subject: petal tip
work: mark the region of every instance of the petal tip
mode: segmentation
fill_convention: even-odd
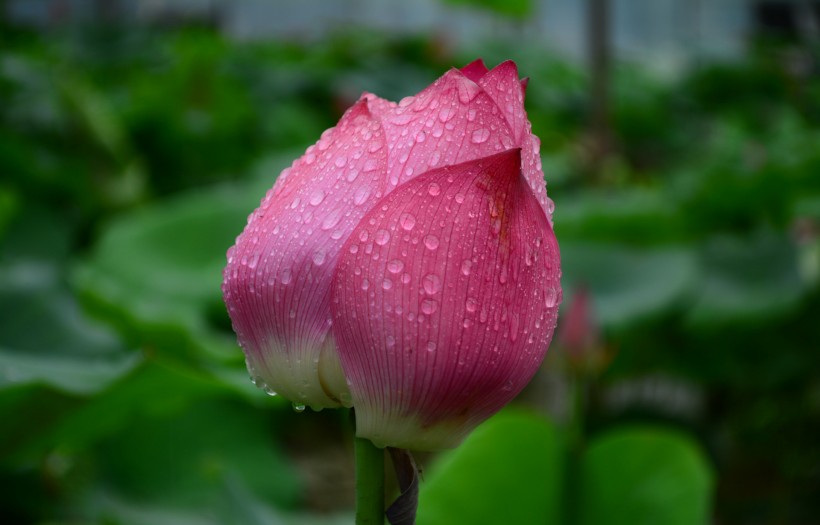
[[[478,58],[461,68],[460,71],[466,76],[475,82],[478,82],[489,70],[482,58]]]

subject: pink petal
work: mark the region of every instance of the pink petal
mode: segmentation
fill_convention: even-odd
[[[244,348],[252,375],[268,387],[296,403],[307,404],[317,408],[340,405],[347,391],[335,352],[335,344],[329,333],[331,322],[329,303],[330,285],[341,247],[359,220],[384,193],[387,151],[383,129],[368,109],[368,101],[363,99],[350,108],[336,127],[325,132],[320,140],[289,168],[283,171],[274,188],[268,193],[229,253],[229,263],[224,272],[223,292],[240,345]]]
[[[514,147],[513,134],[494,101],[474,82],[454,68],[416,96],[406,98],[391,112],[383,117],[382,121],[389,150],[388,165],[388,191],[430,169],[475,159],[494,154]]]
[[[491,70],[478,81],[478,85],[492,98],[504,115],[511,130],[513,130],[515,143],[520,144],[521,138],[526,131],[525,126],[527,118],[523,103],[524,99],[524,93],[519,78],[516,64],[512,61],[505,61]]]
[[[483,59],[479,58],[463,67],[460,70],[465,76],[474,82],[478,82],[489,70],[485,64]]]
[[[540,159],[540,140],[531,132],[531,124],[528,119],[524,106],[524,99],[526,82],[519,79],[517,67],[513,61],[506,61],[495,67],[479,80],[479,84],[482,88],[493,100],[505,116],[509,126],[513,131],[515,140],[514,144],[522,149],[522,166],[525,177],[551,223],[554,205],[547,195],[545,182]]]
[[[331,305],[338,351],[356,410],[357,434],[383,445],[419,449],[437,449],[455,446],[471,429],[505,405],[526,385],[543,360],[554,330],[561,293],[558,246],[551,227],[521,174],[520,151],[514,150],[425,173],[393,191],[362,219],[343,249],[333,284]]]

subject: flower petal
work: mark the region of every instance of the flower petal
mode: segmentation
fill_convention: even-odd
[[[460,71],[468,78],[474,82],[478,82],[489,70],[482,59],[479,58],[474,61],[461,68],[460,67]]]
[[[393,191],[362,219],[343,249],[333,284],[331,308],[340,359],[349,382],[356,413],[358,435],[383,445],[419,449],[438,449],[456,446],[466,433],[510,401],[528,382],[544,357],[555,326],[561,293],[558,246],[552,229],[522,175],[518,149],[425,173]]]
[[[273,189],[269,191],[228,254],[229,262],[224,273],[223,291],[240,345],[244,348],[252,377],[294,402],[318,408],[346,404],[346,386],[335,352],[335,344],[329,333],[331,322],[329,303],[330,285],[341,247],[359,220],[384,193],[387,151],[383,129],[370,112],[367,99],[361,99],[342,118],[336,127],[325,132],[317,144],[308,148],[304,156],[283,172]]]
[[[478,84],[493,100],[504,115],[510,128],[513,132],[515,143],[519,144],[526,130],[527,115],[524,109],[524,92],[519,78],[516,64],[509,60],[500,64],[479,79]]]
[[[514,144],[522,149],[522,166],[524,175],[551,223],[554,204],[547,195],[545,182],[540,157],[540,140],[531,132],[531,124],[528,119],[524,106],[524,99],[526,82],[519,79],[517,67],[513,61],[507,61],[500,64],[483,76],[478,82],[482,89],[492,98],[504,115],[514,135]]]
[[[388,182],[390,190],[420,174],[440,166],[450,165],[491,155],[514,147],[513,133],[492,99],[475,83],[458,70],[452,69],[415,97],[407,97],[389,114],[384,117],[382,121],[389,150],[388,165]]]

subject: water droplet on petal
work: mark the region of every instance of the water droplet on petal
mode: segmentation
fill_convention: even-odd
[[[551,308],[555,307],[558,302],[559,292],[555,287],[550,286],[546,288],[545,297],[545,303],[546,307]]]
[[[444,107],[439,113],[438,117],[441,122],[444,123],[450,120],[455,115],[455,111],[450,107]]]
[[[292,273],[291,269],[287,268],[281,272],[280,279],[282,283],[286,285],[290,283],[292,280]]]
[[[434,314],[437,309],[438,304],[435,300],[429,299],[424,299],[421,304],[421,310],[424,314],[429,315]]]
[[[381,229],[375,233],[374,240],[377,245],[382,246],[388,243],[390,239],[390,234],[387,230]]]
[[[392,288],[393,284],[391,280],[386,278],[383,281],[383,289],[385,290],[389,290]]]
[[[321,266],[324,262],[326,258],[326,253],[321,250],[317,250],[313,255],[312,259],[314,263],[318,266]]]
[[[369,289],[370,285],[369,280],[365,278],[365,279],[362,280],[361,286],[362,290],[366,290]]]
[[[472,313],[476,311],[478,307],[478,301],[474,298],[468,298],[465,306],[467,311]]]
[[[359,205],[363,204],[369,197],[371,192],[370,188],[367,186],[362,186],[358,188],[354,194],[354,204]]]
[[[423,279],[423,287],[426,293],[430,295],[433,295],[439,292],[441,288],[441,280],[439,276],[435,274],[427,274]]]
[[[424,244],[428,249],[432,250],[436,250],[439,245],[439,239],[435,235],[429,234],[424,237]]]
[[[294,411],[298,413],[300,413],[304,412],[306,408],[304,404],[293,402],[292,405]]]
[[[469,259],[466,259],[462,261],[461,267],[461,271],[464,276],[466,276],[470,275],[473,262]]]
[[[309,203],[314,206],[316,206],[324,200],[325,196],[325,192],[321,190],[318,190],[311,194],[309,199]]]
[[[426,348],[428,352],[433,352],[436,350],[437,346],[437,344],[433,341],[428,341],[427,345],[426,343]]]
[[[413,229],[416,223],[416,220],[414,216],[408,213],[405,213],[400,216],[399,221],[400,226],[405,230],[409,231]]]
[[[396,274],[400,272],[404,269],[404,262],[398,259],[394,259],[387,264],[387,270],[391,273]]]
[[[342,156],[340,156],[335,159],[334,163],[336,167],[341,168],[345,166],[347,162],[347,161],[346,157]]]
[[[325,217],[322,222],[321,227],[322,230],[328,230],[334,227],[338,224],[341,219],[342,215],[342,210],[335,210]]]
[[[429,195],[433,196],[437,196],[441,193],[441,188],[439,184],[435,183],[431,183],[428,187],[428,191]]]
[[[471,141],[476,144],[484,143],[488,140],[490,135],[490,131],[485,128],[474,130],[471,136]]]

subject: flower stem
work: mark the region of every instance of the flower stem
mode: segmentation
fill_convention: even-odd
[[[384,450],[375,446],[370,440],[356,437],[355,441],[356,481],[356,525],[383,525],[385,512],[384,505]]]

